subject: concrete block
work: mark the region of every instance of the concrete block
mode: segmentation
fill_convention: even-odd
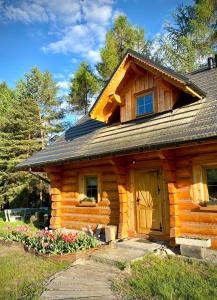
[[[204,259],[205,257],[206,252],[206,248],[198,246],[182,245],[180,245],[180,247],[181,255],[189,257],[191,257],[199,259]]]

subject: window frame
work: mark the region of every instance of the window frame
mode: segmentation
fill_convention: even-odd
[[[135,111],[134,109],[135,115],[135,117],[138,118],[148,115],[150,115],[154,113],[155,112],[154,97],[154,93],[153,89],[147,89],[149,90],[144,90],[138,93],[135,93],[134,95]],[[137,101],[139,97],[147,96],[150,95],[152,96],[152,112],[146,112],[142,114],[137,114]]]
[[[207,179],[207,175],[206,170],[209,169],[217,169],[217,163],[215,162],[211,162],[203,163],[198,162],[193,164],[193,199],[195,203],[196,204],[206,208],[217,208],[217,204],[206,205],[208,201],[209,203],[209,196]]]
[[[100,202],[101,200],[101,174],[98,174],[94,172],[84,172],[79,174],[79,201],[83,200],[87,197],[86,192],[86,178],[89,177],[96,177],[97,179],[97,196],[96,203]]]

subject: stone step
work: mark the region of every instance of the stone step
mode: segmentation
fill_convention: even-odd
[[[94,253],[91,257],[91,259],[97,262],[103,263],[104,264],[111,265],[119,267],[125,267],[130,264],[130,262],[134,261],[138,259],[141,259],[149,251],[146,249],[138,250],[119,248],[115,248],[117,249],[113,249],[105,251]]]
[[[152,252],[157,249],[161,247],[162,243],[163,244],[165,243],[161,241],[157,242],[151,242],[151,241],[139,238],[137,239],[133,239],[125,240],[121,242],[117,242],[117,248],[132,250],[146,251]]]

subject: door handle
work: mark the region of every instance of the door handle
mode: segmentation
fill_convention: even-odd
[[[140,201],[139,197],[138,199],[137,197],[136,202],[139,203]]]

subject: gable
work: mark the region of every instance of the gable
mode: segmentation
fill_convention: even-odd
[[[137,95],[148,92],[153,94],[153,113],[171,110],[182,92],[189,94],[196,99],[200,99],[204,97],[204,92],[194,84],[187,78],[175,72],[157,64],[150,60],[132,51],[128,51],[97,100],[90,112],[91,118],[104,122],[108,122],[112,118],[113,114],[120,110],[120,120],[123,122],[134,119],[136,116],[136,99]]]

